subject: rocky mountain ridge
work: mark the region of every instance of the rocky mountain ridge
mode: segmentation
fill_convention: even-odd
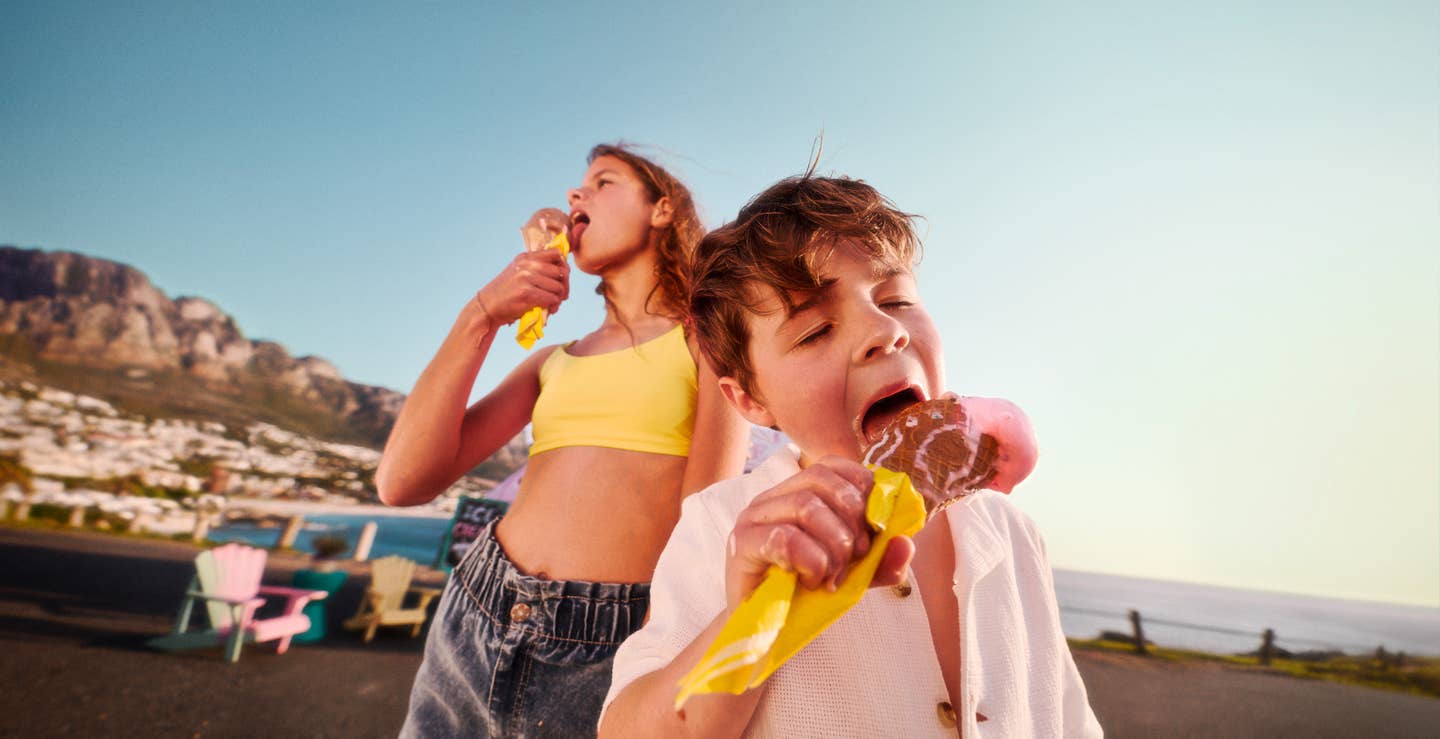
[[[0,376],[17,380],[37,380],[73,391],[91,394],[150,415],[174,415],[226,422],[266,422],[321,438],[376,447],[382,445],[405,397],[390,389],[350,382],[327,360],[311,356],[293,357],[277,342],[245,338],[233,318],[211,302],[199,297],[168,298],[140,271],[128,265],[79,254],[0,246]]]

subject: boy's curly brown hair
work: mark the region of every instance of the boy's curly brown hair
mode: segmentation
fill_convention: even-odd
[[[689,302],[690,311],[701,347],[717,375],[734,377],[745,391],[754,394],[753,373],[748,352],[750,337],[747,314],[761,314],[761,305],[769,292],[758,288],[771,287],[788,309],[793,309],[798,297],[826,286],[816,269],[840,241],[859,249],[881,269],[911,269],[922,248],[913,223],[918,217],[899,210],[873,187],[861,180],[818,176],[808,173],[779,181],[752,199],[732,222],[707,234],[696,249]]]

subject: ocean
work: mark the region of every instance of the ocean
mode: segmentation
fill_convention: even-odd
[[[414,517],[341,514],[307,514],[304,526],[297,536],[295,548],[303,553],[312,551],[311,545],[316,536],[339,535],[345,537],[353,548],[365,523],[373,521],[377,524],[376,536],[370,552],[371,559],[391,555],[399,555],[428,566],[433,566],[450,519]],[[266,547],[276,546],[284,528],[264,528],[253,525],[237,523],[217,527],[208,534],[211,540],[224,542],[235,541]]]
[[[1146,639],[1158,645],[1222,653],[1243,653],[1258,649],[1265,628],[1274,629],[1276,646],[1290,651],[1335,650],[1350,654],[1373,653],[1380,645],[1390,652],[1404,651],[1409,654],[1440,655],[1440,608],[1319,597],[1056,569],[1055,580],[1063,628],[1068,636],[1093,639],[1103,630],[1131,633],[1128,610],[1138,610]]]
[[[1063,628],[1069,637],[1094,638],[1103,630],[1131,633],[1128,610],[1139,610],[1146,638],[1158,645],[1222,653],[1241,653],[1258,649],[1264,628],[1275,630],[1277,646],[1291,651],[1336,650],[1352,654],[1368,653],[1383,645],[1387,651],[1440,656],[1440,608],[1347,600],[1056,569],[1055,580]],[[378,525],[371,558],[397,554],[426,565],[433,565],[449,522],[445,519],[334,514],[306,516],[306,525],[297,538],[296,549],[308,552],[314,536],[336,533],[355,543],[365,522],[375,521]],[[245,542],[259,546],[275,546],[282,530],[237,523],[212,530],[212,540]]]

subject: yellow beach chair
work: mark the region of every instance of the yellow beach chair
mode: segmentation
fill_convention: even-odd
[[[365,630],[364,642],[371,642],[378,626],[412,625],[411,637],[418,636],[427,617],[429,603],[443,591],[437,588],[410,587],[416,563],[403,557],[392,555],[375,560],[372,564],[371,583],[357,613],[342,624],[347,630]],[[411,593],[417,594],[418,602],[410,608],[403,607],[406,596]]]

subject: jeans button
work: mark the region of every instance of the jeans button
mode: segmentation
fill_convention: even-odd
[[[912,586],[908,579],[892,587],[894,592],[899,597],[904,598],[909,596],[912,592]]]
[[[510,610],[510,618],[512,622],[522,622],[527,620],[531,614],[531,607],[525,603],[516,603]]]

